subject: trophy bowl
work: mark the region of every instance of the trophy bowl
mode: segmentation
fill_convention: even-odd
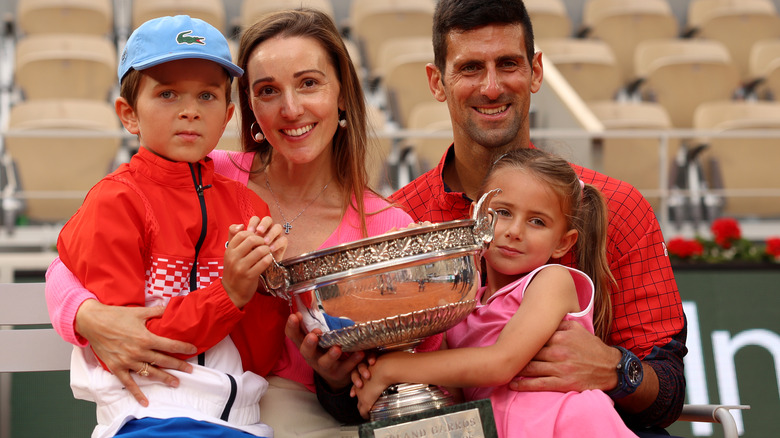
[[[475,206],[472,218],[413,227],[305,254],[273,264],[261,277],[270,294],[289,300],[293,311],[301,312],[305,329],[320,332],[319,345],[324,348],[338,345],[346,352],[366,350],[411,350],[425,338],[445,331],[464,319],[474,309],[476,291],[479,286],[478,259],[481,252],[492,239],[495,215],[487,206],[498,189],[485,194]],[[431,392],[427,385],[414,385],[419,391],[396,385],[385,392],[388,397],[403,394],[398,404],[381,398],[374,407],[393,403],[392,415],[403,415],[416,408],[409,407],[409,400],[420,398],[420,392]],[[432,396],[422,395],[427,401],[415,404],[439,406],[440,392]],[[452,403],[443,395],[444,403]]]

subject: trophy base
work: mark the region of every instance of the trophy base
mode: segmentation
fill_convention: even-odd
[[[405,415],[423,412],[433,409],[439,409],[444,407],[453,405],[454,401],[451,395],[444,393],[441,389],[436,386],[424,384],[418,384],[402,383],[393,385],[386,389],[375,403],[370,412],[370,420],[373,421],[391,418],[401,417]]]
[[[358,427],[358,438],[413,437],[440,438],[497,438],[497,432],[491,404],[488,398],[424,411],[395,417],[378,420],[363,424]]]

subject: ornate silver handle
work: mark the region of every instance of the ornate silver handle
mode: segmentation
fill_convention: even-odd
[[[473,229],[473,233],[477,242],[482,244],[484,248],[493,240],[494,234],[494,228],[497,218],[496,212],[488,207],[493,197],[501,193],[501,189],[496,188],[482,195],[475,206],[472,214],[472,218],[475,222]]]
[[[289,301],[292,297],[286,292],[291,283],[289,271],[274,259],[272,264],[260,277],[263,285],[268,293],[269,294],[279,298],[283,298]]]

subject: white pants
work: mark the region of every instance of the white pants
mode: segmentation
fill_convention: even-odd
[[[318,400],[316,394],[311,392],[304,386],[297,382],[276,376],[269,376],[268,381],[269,385],[260,402],[261,420],[274,429],[274,438],[294,438],[298,437],[313,438],[335,438],[353,436],[357,436],[356,429],[347,427],[342,430],[342,425],[323,409]]]

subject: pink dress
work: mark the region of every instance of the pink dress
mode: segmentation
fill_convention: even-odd
[[[493,387],[463,388],[466,400],[490,399],[494,412],[499,438],[537,437],[637,437],[625,425],[615,410],[612,400],[601,390],[589,390],[582,392],[521,392],[509,390],[508,385]],[[447,332],[447,341],[450,348],[486,346],[494,344],[506,324],[520,306],[528,282],[548,264],[537,269],[499,290],[483,304],[479,304],[486,288],[480,288],[477,294],[477,308],[463,321]],[[567,267],[575,281],[581,312],[567,314],[564,319],[578,321],[593,334],[592,314],[593,310],[594,288],[589,277],[581,271]]]

